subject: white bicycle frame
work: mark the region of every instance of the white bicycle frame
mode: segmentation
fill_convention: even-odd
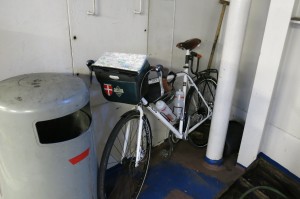
[[[135,166],[137,167],[139,164],[140,159],[141,149],[140,145],[142,137],[142,131],[144,111],[143,112],[142,106],[144,106],[158,119],[173,133],[174,133],[177,138],[182,139],[187,139],[188,134],[192,132],[205,121],[212,116],[212,110],[197,87],[195,83],[192,78],[188,75],[188,71],[189,65],[187,62],[184,67],[184,71],[182,72],[176,73],[177,77],[183,77],[183,83],[182,90],[184,94],[184,100],[186,97],[187,91],[187,87],[194,87],[199,96],[202,100],[208,111],[206,117],[201,119],[198,123],[195,124],[191,127],[189,127],[190,123],[190,117],[188,117],[187,125],[184,133],[183,130],[183,126],[185,115],[185,100],[184,101],[184,103],[181,116],[179,119],[179,129],[176,129],[171,122],[168,121],[155,107],[148,103],[148,101],[144,98],[141,99],[142,103],[141,105],[137,105],[137,109],[139,110],[140,114],[138,133],[137,139],[136,154],[136,159]],[[190,55],[190,51],[188,49],[186,55]],[[162,85],[162,80],[160,75],[160,85]]]

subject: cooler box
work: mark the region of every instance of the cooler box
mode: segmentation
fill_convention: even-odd
[[[101,85],[101,89],[104,97],[109,101],[130,104],[138,104],[143,96],[147,93],[148,89],[148,71],[150,70],[150,66],[146,58],[146,55],[134,54],[120,53],[116,53],[106,52],[93,64],[92,69],[95,73],[97,79]]]

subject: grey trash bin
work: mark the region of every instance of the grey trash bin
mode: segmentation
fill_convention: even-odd
[[[37,74],[29,74],[13,77],[0,82],[0,199],[96,199],[97,165],[92,128],[92,123],[89,105],[89,92],[83,81],[76,77],[69,75],[50,73],[39,73]]]

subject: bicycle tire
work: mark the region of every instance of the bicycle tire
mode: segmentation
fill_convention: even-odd
[[[190,126],[191,126],[198,122],[199,119],[208,115],[208,111],[204,103],[198,95],[195,88],[191,87],[188,92],[185,105],[186,115],[190,117]],[[208,105],[213,110],[214,103],[217,84],[216,79],[207,75],[198,79],[197,79],[195,83]],[[197,147],[201,148],[206,146],[208,141],[209,129],[211,121],[211,118],[209,118],[199,127],[188,135],[188,141],[193,145]],[[187,116],[186,119],[187,121]]]
[[[125,113],[112,130],[105,147],[103,153],[98,174],[98,199],[108,199],[112,198],[117,199],[122,199],[137,198],[141,190],[148,171],[152,142],[152,138],[150,126],[148,119],[144,116],[143,121],[143,125],[141,145],[141,160],[138,167],[135,167],[136,145],[137,145],[136,140],[138,129],[139,118],[140,116],[139,112],[133,110]],[[130,134],[127,138],[126,156],[122,158],[122,152],[124,148],[127,123],[129,124]]]

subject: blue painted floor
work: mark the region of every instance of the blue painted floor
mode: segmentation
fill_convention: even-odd
[[[175,189],[177,193],[181,192],[185,195],[194,198],[213,198],[226,186],[221,181],[214,177],[209,176],[191,169],[184,167],[177,163],[169,161],[164,161],[160,164],[156,165],[151,168],[148,174],[148,177],[145,183],[146,188],[140,196],[141,199],[167,198],[170,193]]]
[[[213,167],[211,168],[204,162],[205,150],[207,149],[201,149],[195,148],[186,142],[180,142],[176,147],[171,157],[172,158],[166,158],[161,155],[162,149],[158,149],[153,153],[152,162],[142,191],[138,199],[210,199],[215,198],[233,183],[243,172],[243,170],[235,166],[236,157],[231,157],[226,160],[223,166],[217,168]]]

